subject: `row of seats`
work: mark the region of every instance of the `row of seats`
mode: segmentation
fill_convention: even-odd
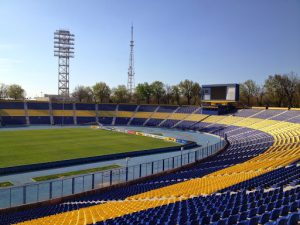
[[[216,123],[220,121],[224,124],[232,124],[240,126],[248,126],[262,119],[274,120],[274,123],[284,120],[295,123],[300,123],[299,111],[277,110],[268,110],[248,109],[240,110],[231,116],[209,116],[201,114],[201,108],[193,106],[184,106],[180,107],[174,106],[128,105],[101,104],[97,105],[98,111],[95,110],[96,104],[81,104],[77,103],[73,105],[69,103],[64,104],[52,103],[52,109],[48,109],[49,103],[28,103],[28,109],[24,110],[24,104],[22,109],[10,109],[11,105],[10,101],[6,108],[0,108],[0,112],[1,120],[3,125],[16,124],[27,124],[26,116],[31,117],[36,117],[34,124],[45,121],[45,124],[49,124],[49,118],[51,121],[51,116],[62,117],[74,117],[74,124],[82,124],[86,121],[95,122],[101,118],[104,118],[105,124],[108,125],[110,120],[105,118],[113,117],[128,118],[117,120],[117,125],[130,125],[147,125],[143,123],[142,124],[135,121],[131,124],[131,120],[138,118],[151,118],[149,125],[154,126],[160,125],[162,127],[177,127],[183,121],[190,121],[212,123]],[[82,119],[77,120],[76,117],[81,117]],[[84,117],[93,117],[93,119],[89,118],[83,118]],[[50,117],[48,118],[39,118],[41,117]],[[18,103],[15,108],[19,107]],[[29,124],[32,120],[28,120]],[[13,119],[17,122],[12,122]],[[248,117],[244,116],[251,115]]]

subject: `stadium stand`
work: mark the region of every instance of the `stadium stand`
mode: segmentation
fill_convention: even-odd
[[[154,119],[150,118],[146,123],[145,125],[148,126],[157,126],[164,120],[162,119]]]
[[[138,105],[130,105],[124,104],[120,104],[118,110],[121,111],[127,111],[134,112],[136,110],[137,106]]]
[[[96,108],[95,104],[88,104],[80,103],[76,103],[76,110],[75,115],[76,113],[77,124],[84,124],[95,123],[96,121]]]
[[[0,102],[0,114],[2,121],[2,125],[25,125],[26,123],[25,113],[24,106],[24,102],[12,102],[8,101],[6,102]]]
[[[149,224],[298,224],[300,215],[300,111],[296,110],[274,109],[249,109],[239,110],[236,114],[225,116],[210,116],[199,114],[200,108],[185,106],[177,109],[177,107],[169,108],[141,105],[136,113],[131,113],[136,109],[126,110],[126,105],[116,114],[116,105],[100,106],[99,113],[106,111],[106,117],[112,121],[113,116],[117,115],[116,124],[126,124],[130,114],[122,113],[130,110],[132,117],[131,125],[157,126],[161,121],[168,118],[162,125],[166,127],[174,126],[178,129],[190,129],[222,136],[226,136],[230,145],[224,150],[189,167],[182,168],[172,173],[163,174],[157,177],[122,187],[117,187],[105,192],[90,194],[86,196],[35,208],[11,213],[0,214],[0,221],[4,224],[18,223],[25,224]]]
[[[171,113],[175,111],[178,107],[179,106],[160,106],[158,110],[156,111],[159,112],[166,112]]]
[[[250,117],[256,114],[261,112],[262,111],[264,110],[260,109],[240,109],[242,110],[238,110],[234,115],[238,116],[239,117]]]
[[[50,124],[50,118],[49,103],[45,102],[27,102],[27,114],[29,118],[29,123],[32,124],[36,125],[37,124]]]
[[[144,124],[147,119],[145,118],[133,118],[130,124],[130,125],[135,126],[140,126]]]
[[[142,112],[154,112],[158,106],[154,105],[140,105],[139,110],[137,111]]]
[[[115,121],[115,125],[127,125],[131,117],[117,117]]]
[[[24,109],[24,102],[7,101],[2,101],[2,103],[0,100],[0,109]]]
[[[65,104],[59,103],[52,103],[52,110],[53,120],[54,124],[60,125],[67,124],[65,125],[70,125],[75,124],[73,108],[73,104],[69,103],[63,103]]]
[[[138,105],[132,105],[120,104],[117,111],[116,116],[115,125],[127,125],[135,113],[137,106]]]
[[[182,106],[175,112],[178,113],[183,113],[188,114],[192,113],[200,108],[196,106]]]
[[[113,104],[98,104],[98,122],[105,125],[111,125],[114,117],[116,116],[116,109],[117,105]]]
[[[98,104],[98,110],[101,111],[114,111],[116,110],[116,106],[118,105],[114,104]]]

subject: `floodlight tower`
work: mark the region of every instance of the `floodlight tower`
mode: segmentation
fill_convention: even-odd
[[[130,94],[133,94],[135,86],[134,77],[135,74],[134,69],[134,53],[133,49],[134,45],[133,34],[133,24],[131,27],[131,33],[130,50],[129,66],[128,71],[128,77],[127,88]]]
[[[69,59],[74,57],[74,34],[71,34],[70,31],[66,30],[58,30],[54,32],[54,56],[58,56],[58,95],[64,96],[65,97],[69,97]]]

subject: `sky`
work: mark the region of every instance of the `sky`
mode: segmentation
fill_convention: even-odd
[[[42,96],[41,94],[57,94],[58,60],[53,54],[53,41],[54,31],[58,29],[68,29],[75,34],[75,58],[70,60],[70,91],[79,85],[91,86],[98,82],[105,82],[112,87],[122,84],[126,85],[130,48],[130,26],[134,26],[135,83],[159,81],[172,85],[189,78],[202,84],[239,83],[251,78],[261,85],[269,75],[286,73],[293,71],[300,76],[300,0],[146,0],[5,0],[0,0],[0,83],[10,84],[19,83],[26,91],[28,97]]]

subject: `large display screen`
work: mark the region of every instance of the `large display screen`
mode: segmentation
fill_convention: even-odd
[[[219,87],[211,87],[211,100],[225,100],[226,98],[227,90],[227,86],[221,86]]]
[[[225,84],[221,85],[220,84],[216,85],[203,85],[202,88],[202,100],[209,101],[214,101],[218,100],[225,101],[238,101],[239,99],[239,85],[237,84]]]

